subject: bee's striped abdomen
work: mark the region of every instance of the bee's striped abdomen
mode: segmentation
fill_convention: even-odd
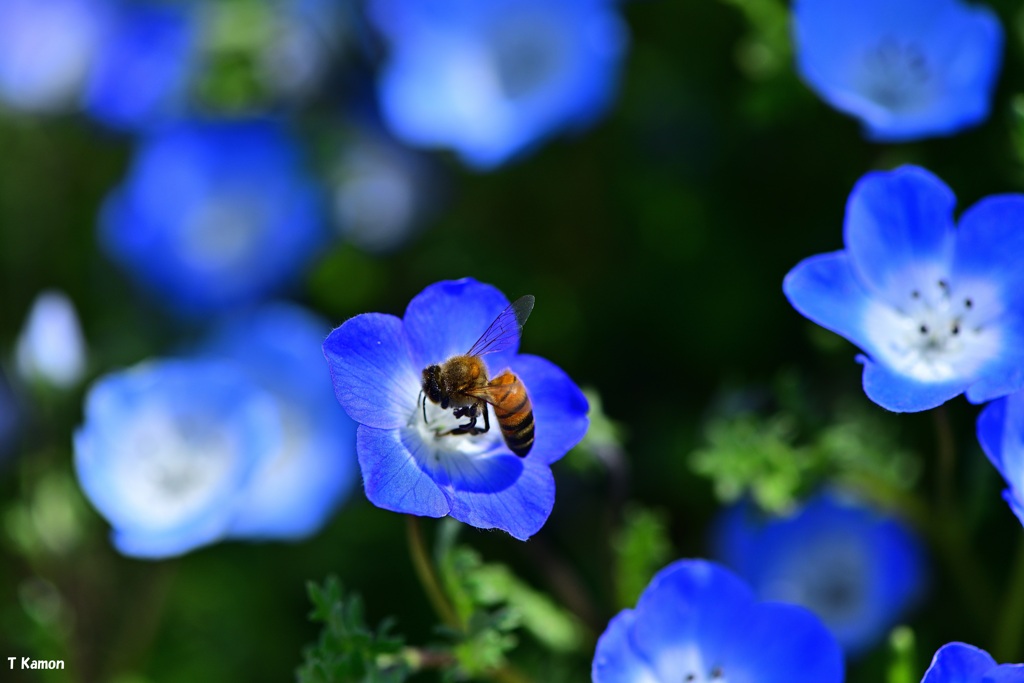
[[[510,450],[520,457],[525,457],[533,446],[535,432],[532,405],[524,385],[513,373],[507,370],[489,383],[491,401],[504,439]]]

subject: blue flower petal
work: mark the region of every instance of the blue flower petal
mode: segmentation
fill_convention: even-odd
[[[955,244],[953,214],[956,201],[953,193],[940,179],[922,168],[907,166],[888,172],[869,173],[858,182],[848,199],[844,229],[844,240],[852,259],[852,265],[860,280],[880,298],[898,307],[908,299],[913,290],[927,292],[934,288],[934,283],[948,274]]]
[[[895,412],[916,412],[931,409],[962,393],[965,389],[966,380],[959,378],[954,381],[938,383],[928,383],[915,380],[907,376],[894,373],[886,367],[860,355],[857,359],[864,364],[863,387],[866,394],[871,400],[886,409]]]
[[[1006,480],[1009,476],[1003,462],[1004,454],[1004,446],[1008,443],[1004,436],[1004,429],[1007,423],[1007,414],[1009,397],[991,402],[985,406],[977,418],[976,429],[978,439],[983,451],[993,465]],[[1021,403],[1018,399],[1015,403],[1018,407],[1015,416],[1018,422],[1021,417],[1019,405]],[[1023,423],[1020,428],[1024,428]]]
[[[533,406],[535,427],[535,443],[527,457],[551,464],[563,456],[583,438],[589,426],[589,406],[583,393],[567,374],[554,364],[538,356],[524,354],[515,357],[510,366],[526,387]]]
[[[660,683],[645,661],[632,647],[631,630],[635,621],[635,611],[627,609],[622,611],[612,619],[598,641],[592,666],[592,683]]]
[[[812,321],[842,336],[868,352],[872,350],[864,324],[864,312],[871,303],[868,292],[856,277],[849,254],[841,251],[812,256],[803,260],[786,275],[783,284],[783,291],[793,307],[800,313]]]
[[[393,511],[432,517],[441,517],[447,515],[451,508],[448,498],[427,472],[423,470],[413,456],[402,442],[399,429],[377,429],[360,424],[357,430],[357,450],[367,498],[376,506]]]
[[[721,667],[729,680],[747,680],[762,683],[842,683],[844,676],[843,655],[836,641],[810,611],[799,606],[779,603],[763,603],[757,605],[734,626],[744,634],[741,638],[733,637],[722,656]]]
[[[976,647],[958,642],[952,642],[941,647],[934,656],[931,664],[924,676],[921,683],[955,683],[981,681],[984,676],[996,667],[996,662],[988,653]]]
[[[323,345],[323,351],[328,363],[337,399],[351,418],[359,423],[380,429],[394,429],[406,425],[416,408],[421,385],[420,372],[413,364],[400,319],[386,314],[368,313],[351,318],[330,333]]]
[[[987,674],[980,683],[1024,683],[1024,664],[1004,664],[998,666]]]
[[[743,624],[755,602],[752,591],[735,575],[712,563],[698,560],[681,560],[670,565],[657,574],[641,596],[636,609],[636,622],[633,628],[633,642],[638,651],[657,673],[661,680],[675,680],[698,667],[707,668],[700,673],[705,676],[727,651],[737,634],[737,625]]]
[[[493,286],[481,283],[471,278],[465,278],[460,280],[439,282],[429,286],[410,301],[403,319],[414,365],[421,371],[429,365],[441,363],[452,356],[466,353],[483,334],[489,326],[510,303],[506,297]],[[518,348],[518,343],[514,343],[507,350],[484,356],[489,369],[506,367]]]
[[[521,465],[521,474],[510,486],[498,491],[477,491],[455,489],[449,493],[451,500],[451,516],[470,525],[483,529],[496,528],[504,530],[517,539],[524,541],[541,529],[552,511],[555,497],[555,485],[554,478],[548,465],[541,460],[530,457],[519,459],[512,455],[500,455],[501,460],[517,459]],[[467,478],[468,472],[459,472],[460,478]]]

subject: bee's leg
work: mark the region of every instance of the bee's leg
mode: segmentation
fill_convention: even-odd
[[[426,397],[423,391],[420,391],[420,400],[422,407],[423,417],[425,425],[427,422],[427,418],[425,408]]]
[[[484,417],[486,426],[484,429],[476,427],[479,405],[475,403],[473,405],[457,408],[453,411],[453,415],[457,418],[466,417],[470,418],[469,422],[458,426],[444,433],[438,434],[438,436],[467,434],[474,435],[486,432],[489,428],[488,420],[485,409]]]

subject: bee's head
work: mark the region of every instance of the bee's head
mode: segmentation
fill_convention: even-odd
[[[422,390],[429,400],[436,404],[440,404],[442,408],[448,408],[448,397],[442,389],[441,382],[441,370],[440,366],[435,364],[429,366],[423,370],[423,377]]]

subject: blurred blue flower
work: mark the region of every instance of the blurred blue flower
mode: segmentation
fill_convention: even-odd
[[[984,452],[1009,485],[1002,495],[1023,525],[1024,523],[1024,462],[1024,392],[1017,392],[1006,397],[993,401],[982,410],[977,421],[977,436]]]
[[[267,391],[276,402],[284,437],[279,448],[256,469],[238,505],[238,512],[228,531],[228,535],[242,538],[301,538],[316,532],[350,490],[358,475],[355,451],[355,425],[335,401],[329,375],[325,372],[321,345],[331,326],[326,321],[294,305],[277,302],[238,316],[222,324],[206,345],[204,354],[236,361],[259,387]]]
[[[543,358],[517,353],[518,339],[500,351],[483,356],[492,379],[507,367],[526,387],[533,409],[536,441],[526,457],[518,457],[507,448],[492,412],[488,433],[438,436],[466,420],[428,400],[420,401],[424,368],[467,352],[510,303],[497,289],[468,278],[431,285],[410,301],[403,318],[373,312],[353,317],[331,333],[323,345],[338,401],[358,423],[357,452],[369,501],[385,509],[433,518],[448,515],[475,527],[503,529],[518,539],[525,540],[542,527],[553,509],[555,489],[550,467],[584,436],[588,426],[588,405],[581,391],[561,369]]]
[[[558,131],[585,127],[599,117],[610,104],[617,88],[618,72],[626,49],[627,31],[614,0],[489,0],[370,0],[368,16],[388,42],[391,50],[379,76],[378,91],[384,119],[396,136],[413,145],[454,148],[468,165],[481,169],[493,168]]]
[[[725,510],[714,525],[714,555],[751,583],[759,598],[803,605],[817,614],[834,635],[849,656],[860,654],[881,640],[922,593],[925,575],[923,551],[918,539],[896,519],[884,517],[854,500],[821,493],[785,518],[768,518],[761,516],[753,505],[742,503]]]
[[[130,556],[156,558],[178,555],[223,538],[228,533],[252,475],[281,449],[283,436],[279,409],[272,395],[258,388],[238,366],[224,361],[158,361],[102,377],[90,389],[85,399],[84,422],[74,435],[75,469],[85,495],[113,527],[112,541],[119,551]]]
[[[212,313],[257,302],[292,284],[324,244],[328,231],[320,189],[303,167],[299,148],[283,125],[266,119],[216,122],[184,121],[144,138],[127,179],[106,199],[101,216],[100,235],[103,250],[145,288],[164,299],[170,307],[184,314]]]
[[[860,119],[869,137],[881,141],[904,141],[939,135],[948,135],[983,121],[988,115],[1002,55],[1003,33],[995,14],[984,7],[955,0],[798,0],[794,5],[793,26],[798,68],[804,80],[829,104]]]
[[[117,4],[115,13],[90,71],[84,94],[83,107],[89,115],[113,128],[131,130],[161,122],[186,110],[189,79],[197,67],[199,30],[197,15],[190,4],[141,4],[121,2]]]
[[[863,388],[870,399],[892,411],[920,411],[935,407],[964,392],[970,401],[980,404],[1024,387],[1024,268],[1024,234],[1018,228],[1024,221],[1024,195],[1004,195],[985,198],[963,213],[956,228],[953,221],[954,194],[942,181],[924,169],[907,166],[888,172],[870,172],[857,183],[847,202],[844,230],[845,250],[808,257],[788,273],[782,287],[791,304],[804,316],[857,344],[866,354],[857,358],[864,365]]]
[[[438,194],[438,173],[423,156],[398,144],[379,132],[364,130],[348,140],[338,156],[333,173],[333,205],[338,227],[348,241],[369,252],[388,252],[406,243],[422,224],[433,208]]]
[[[96,53],[105,37],[109,16],[108,3],[103,0],[3,0],[0,4],[0,101],[13,108],[28,111],[51,111],[69,109],[75,105]]]
[[[86,370],[86,346],[84,337],[74,305],[64,293],[54,290],[47,290],[37,296],[17,341],[15,357],[18,374],[25,380],[32,382],[39,381],[57,388],[66,389],[73,387],[82,379]]]
[[[1024,683],[1024,664],[1010,664],[998,665],[988,653],[976,647],[958,642],[952,642],[941,647],[936,653],[929,668],[922,679],[922,683]]]
[[[844,677],[842,652],[830,633],[810,611],[798,606],[779,603],[758,603],[751,589],[732,573],[714,563],[698,560],[680,560],[659,571],[642,594],[635,609],[626,609],[613,618],[598,641],[592,668],[593,683],[717,683],[721,681],[749,681],[759,683],[840,683]]]
[[[286,99],[300,99],[313,93],[326,77],[336,60],[352,39],[351,15],[355,12],[353,0],[272,0],[271,5],[273,12],[272,31],[259,57],[260,74],[270,91]]]

